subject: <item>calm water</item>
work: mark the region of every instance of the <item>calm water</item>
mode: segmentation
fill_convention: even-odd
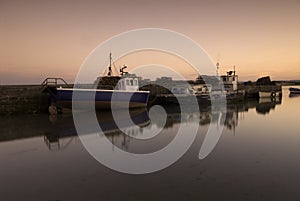
[[[191,111],[181,114],[178,107],[170,106],[165,108],[167,112],[165,125],[164,118],[156,114],[150,114],[150,120],[146,111],[140,110],[133,112],[132,119],[139,127],[124,124],[124,130],[129,136],[119,131],[111,121],[110,114],[102,113],[99,118],[100,125],[105,132],[108,139],[116,146],[129,152],[138,153],[146,153],[161,149],[173,140],[180,125],[180,118],[185,126],[199,124],[200,128],[193,144],[183,157],[171,166],[161,171],[145,175],[130,175],[116,172],[100,164],[86,151],[77,135],[73,123],[72,115],[66,114],[56,119],[45,115],[8,117],[0,119],[0,200],[8,201],[19,200],[57,201],[130,200],[258,200],[288,200],[295,201],[300,200],[300,130],[299,126],[300,106],[300,97],[289,97],[288,87],[284,87],[282,101],[272,102],[265,100],[255,100],[236,105],[229,105],[226,114],[212,114],[209,108],[202,108],[201,113]],[[211,153],[203,160],[198,159],[198,155],[210,123],[218,123],[212,121],[214,115],[222,115],[225,120],[225,126],[219,141]],[[159,135],[147,140],[139,140],[132,137],[147,138],[150,132],[160,130]],[[117,149],[112,145],[111,150]]]

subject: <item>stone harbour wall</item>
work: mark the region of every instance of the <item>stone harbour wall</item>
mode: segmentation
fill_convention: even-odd
[[[49,104],[49,95],[41,92],[42,89],[40,85],[0,85],[0,115],[26,114],[47,113]]]

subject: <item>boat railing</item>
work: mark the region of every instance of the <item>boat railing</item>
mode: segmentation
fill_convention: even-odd
[[[62,86],[70,88],[72,86],[70,85],[62,78],[46,78],[41,84],[41,89],[42,87],[41,91],[44,93],[48,93],[52,96],[55,97],[56,95],[55,96],[55,91],[58,86]]]
[[[98,85],[97,88],[98,89],[110,90],[114,90],[115,87],[111,85]]]
[[[43,87],[52,86],[57,87],[57,86],[62,84],[63,85],[67,86],[65,87],[70,87],[70,85],[62,78],[47,78],[42,82],[41,86]]]

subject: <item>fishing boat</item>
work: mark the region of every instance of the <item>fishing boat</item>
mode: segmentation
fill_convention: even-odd
[[[196,79],[200,80],[200,84],[188,85],[190,84],[181,84],[180,86],[176,86],[172,87],[169,94],[158,94],[157,97],[160,103],[165,104],[192,104],[196,100],[199,105],[207,105],[212,103],[210,102],[221,103],[226,101],[227,103],[236,102],[244,100],[245,95],[243,91],[238,91],[238,75],[236,75],[235,66],[233,71],[229,71],[226,75],[219,76],[217,72],[217,76],[205,76],[207,80],[210,80],[210,83],[214,83],[214,87],[212,87],[212,84],[206,84],[202,77]],[[221,87],[223,84],[224,88]]]
[[[92,102],[95,102],[95,109],[111,109],[112,107],[123,108],[129,107],[132,108],[144,107],[147,106],[149,95],[149,91],[139,91],[139,78],[136,76],[124,71],[126,66],[120,69],[120,75],[116,76],[112,76],[112,59],[111,52],[109,56],[110,60],[110,64],[108,70],[108,74],[105,76],[99,77],[97,82],[96,80],[94,84],[86,85],[78,85],[78,84],[73,87],[68,87],[68,85],[59,86],[58,87],[56,83],[54,88],[53,86],[50,87],[52,103],[55,107],[59,107],[64,108],[72,107],[72,103],[76,102],[76,107],[79,106],[83,109]],[[117,80],[114,84],[110,86],[110,89],[106,89],[100,86],[95,87],[95,83],[98,85],[99,78],[101,80]],[[47,85],[47,83],[43,85]]]
[[[289,87],[290,94],[300,94],[300,89],[299,88],[295,88],[291,87],[290,89]]]

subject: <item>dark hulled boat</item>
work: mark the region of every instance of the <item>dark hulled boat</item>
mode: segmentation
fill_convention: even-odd
[[[96,80],[94,84],[88,85],[84,85],[76,84],[73,88],[69,87],[56,87],[52,91],[54,99],[55,104],[61,107],[72,107],[72,102],[76,105],[76,109],[84,109],[93,102],[95,102],[95,109],[110,109],[113,107],[121,108],[125,108],[129,107],[131,108],[146,107],[148,101],[149,95],[149,91],[139,91],[139,78],[124,71],[124,67],[120,69],[121,74],[118,76],[112,76],[112,70],[111,66],[112,62],[111,53],[110,55],[110,65],[108,69],[109,70],[107,76],[100,77]],[[101,80],[112,81],[108,90],[106,85],[101,86]]]
[[[298,88],[291,87],[290,89],[289,87],[290,94],[300,94],[300,89]]]

